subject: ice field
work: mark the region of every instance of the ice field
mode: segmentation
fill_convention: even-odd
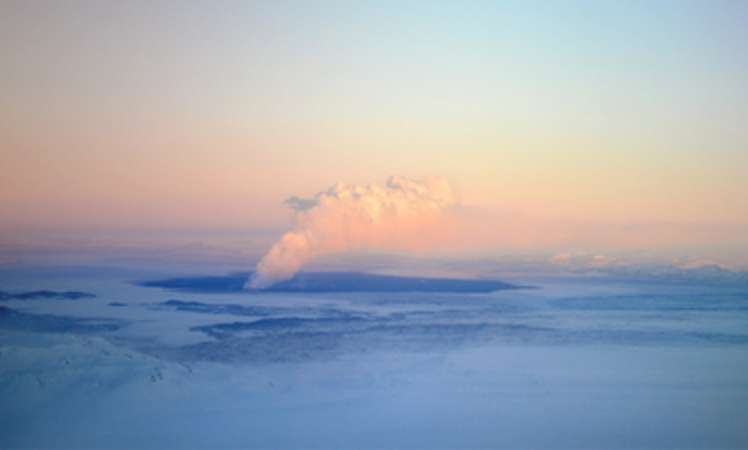
[[[571,448],[747,448],[748,439],[748,287],[698,283],[649,283],[599,279],[535,279],[525,288],[479,292],[401,291],[361,292],[333,283],[317,292],[296,291],[255,293],[189,285],[162,287],[151,285],[185,275],[166,271],[44,268],[5,268],[0,273],[0,448]]]

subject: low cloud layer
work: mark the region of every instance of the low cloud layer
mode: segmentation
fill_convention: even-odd
[[[401,177],[390,177],[384,186],[376,185],[360,186],[339,183],[311,198],[290,197],[285,203],[296,212],[296,227],[283,235],[257,265],[254,275],[248,281],[246,287],[252,289],[261,289],[291,278],[311,259],[326,254],[358,250],[409,250],[432,246],[444,228],[448,211],[456,204],[456,198],[446,179],[436,177],[418,180]]]

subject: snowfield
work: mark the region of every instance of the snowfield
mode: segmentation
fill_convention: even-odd
[[[748,288],[715,285],[553,280],[534,282],[538,289],[512,289],[489,292],[278,292],[262,294],[191,292],[143,286],[138,282],[165,274],[61,269],[13,269],[0,270],[0,288],[6,294],[0,304],[0,448],[325,448],[748,448]],[[44,290],[44,295],[21,295]]]

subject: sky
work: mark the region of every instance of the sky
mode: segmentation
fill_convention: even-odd
[[[3,1],[0,8],[0,236],[6,239],[35,230],[72,232],[183,230],[284,230],[294,219],[283,201],[294,194],[307,198],[339,181],[358,184],[381,183],[392,175],[448,178],[465,209],[480,218],[481,235],[513,235],[515,240],[489,239],[491,249],[575,245],[569,234],[586,233],[600,247],[652,246],[662,241],[695,242],[702,248],[720,248],[748,255],[748,6],[741,1],[388,2],[25,2]]]

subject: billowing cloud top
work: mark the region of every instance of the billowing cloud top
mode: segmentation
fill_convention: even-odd
[[[339,183],[311,198],[290,197],[285,203],[296,212],[296,227],[281,238],[260,261],[253,276],[247,283],[247,288],[254,289],[266,288],[277,282],[289,279],[307,262],[313,258],[325,254],[364,249],[400,250],[413,248],[438,229],[446,211],[456,204],[456,199],[448,182],[444,178],[434,177],[418,180],[394,176],[389,178],[384,186],[374,185],[362,186]]]

